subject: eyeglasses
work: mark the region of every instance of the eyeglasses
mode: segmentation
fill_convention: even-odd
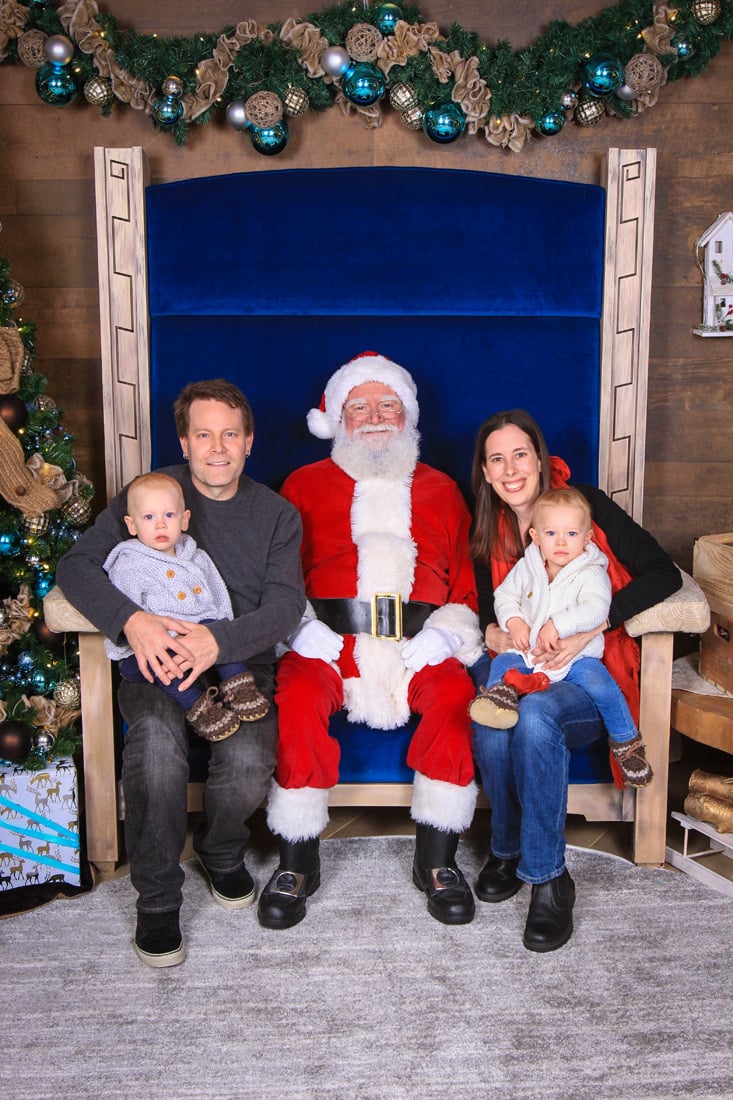
[[[397,398],[384,398],[372,403],[361,400],[355,400],[344,406],[344,412],[353,421],[357,423],[369,420],[376,413],[382,420],[393,420],[400,416],[403,409],[403,403]]]

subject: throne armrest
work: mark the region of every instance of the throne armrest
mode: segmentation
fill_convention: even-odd
[[[59,587],[55,585],[43,599],[44,620],[51,631],[62,633],[73,632],[78,633],[98,633],[97,628],[70,604]]]
[[[690,575],[680,570],[683,580],[682,587],[666,599],[627,620],[625,626],[629,635],[636,637],[652,633],[702,633],[708,628],[710,621],[710,609],[706,598],[702,590]]]

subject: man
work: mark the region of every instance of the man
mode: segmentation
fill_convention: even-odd
[[[279,665],[276,698],[279,711],[277,770],[268,806],[268,824],[279,839],[280,864],[260,898],[259,921],[268,928],[290,928],[305,916],[306,899],[320,883],[319,835],[327,822],[328,789],[338,781],[339,748],[327,730],[330,716],[344,705],[350,718],[384,731],[405,724],[412,710],[423,716],[410,743],[407,764],[415,770],[412,815],[418,825],[412,881],[427,894],[429,913],[446,924],[468,923],[474,916],[473,896],[454,860],[460,832],[472,821],[476,797],[467,708],[474,692],[465,668],[481,654],[473,569],[468,550],[469,514],[457,486],[449,477],[418,461],[418,408],[414,380],[401,366],[375,353],[366,353],[341,367],[328,382],[320,409],[308,413],[311,433],[334,441],[330,458],[297,470],[285,482],[281,493],[298,508],[303,522],[302,561],[310,606]]]
[[[121,681],[118,697],[126,727],[122,775],[126,809],[126,845],[133,885],[138,893],[135,950],[144,963],[158,968],[182,963],[186,953],[178,922],[184,874],[179,862],[187,831],[186,786],[189,774],[188,741],[182,708],[152,682],[154,675],[167,684],[178,677],[183,691],[216,663],[246,660],[260,691],[271,700],[274,686],[274,645],[296,627],[305,608],[299,552],[301,526],[296,509],[276,494],[243,475],[255,435],[252,412],[244,393],[228,381],[219,379],[188,384],[174,405],[177,432],[186,464],[164,470],[181,484],[190,515],[189,531],[200,548],[210,554],[229,591],[235,618],[205,625],[146,613],[110,583],[102,567],[114,545],[126,536],[127,493],[124,489],[59,563],[56,579],[67,597],[104,634],[117,643],[124,637],[136,656],[143,682]],[[264,718],[240,727],[230,738],[212,743],[204,804],[206,817],[194,836],[194,847],[208,875],[213,899],[226,909],[242,909],[253,903],[256,889],[243,860],[249,834],[245,822],[265,797],[275,763],[276,718],[272,707]]]

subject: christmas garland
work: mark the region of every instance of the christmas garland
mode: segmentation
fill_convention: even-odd
[[[419,9],[408,4],[347,2],[306,17],[265,25],[249,19],[215,34],[163,38],[120,28],[112,15],[100,12],[96,0],[65,0],[55,9],[48,0],[0,0],[0,62],[20,62],[35,70],[38,95],[54,107],[73,102],[80,86],[86,101],[108,115],[114,105],[124,104],[147,113],[156,127],[168,130],[178,144],[184,144],[191,124],[206,124],[222,109],[233,128],[247,132],[254,148],[267,156],[281,152],[289,137],[288,119],[336,105],[346,114],[357,112],[371,128],[382,124],[382,100],[388,101],[409,129],[422,129],[435,143],[448,144],[466,132],[481,135],[492,145],[520,152],[531,132],[551,137],[570,120],[582,126],[595,125],[607,114],[629,118],[654,105],[665,82],[700,73],[733,34],[733,0],[680,0],[675,4],[624,0],[575,25],[556,19],[531,46],[515,52],[504,40],[490,46],[456,22],[443,34],[435,23],[421,21]]]
[[[43,620],[43,598],[53,585],[57,561],[71,547],[92,518],[93,485],[76,469],[72,437],[61,425],[62,412],[45,392],[46,378],[34,370],[36,326],[17,315],[25,295],[22,285],[11,277],[10,261],[0,256],[0,771],[5,759],[24,769],[39,770],[50,760],[75,753],[81,745],[78,641],[75,636],[52,633]]]

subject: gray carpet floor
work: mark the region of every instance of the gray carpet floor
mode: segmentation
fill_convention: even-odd
[[[105,882],[89,894],[0,921],[0,1095],[6,1100],[109,1098],[190,1100],[412,1100],[416,1098],[550,1098],[593,1099],[733,1096],[733,905],[725,897],[674,871],[642,869],[603,853],[571,848],[568,862],[578,888],[574,936],[564,949],[544,956],[526,952],[521,943],[530,889],[499,905],[478,904],[472,925],[448,928],[428,918],[423,897],[408,883],[413,841],[394,837],[324,841],[322,846],[323,886],[309,902],[307,919],[294,929],[274,933],[260,928],[254,909],[231,913],[213,904],[197,863],[188,861],[182,925],[189,952],[185,965],[160,971],[145,967],[133,954],[134,898],[128,878]],[[463,845],[461,865],[473,881],[482,856]],[[254,853],[250,868],[262,884],[272,861]]]

